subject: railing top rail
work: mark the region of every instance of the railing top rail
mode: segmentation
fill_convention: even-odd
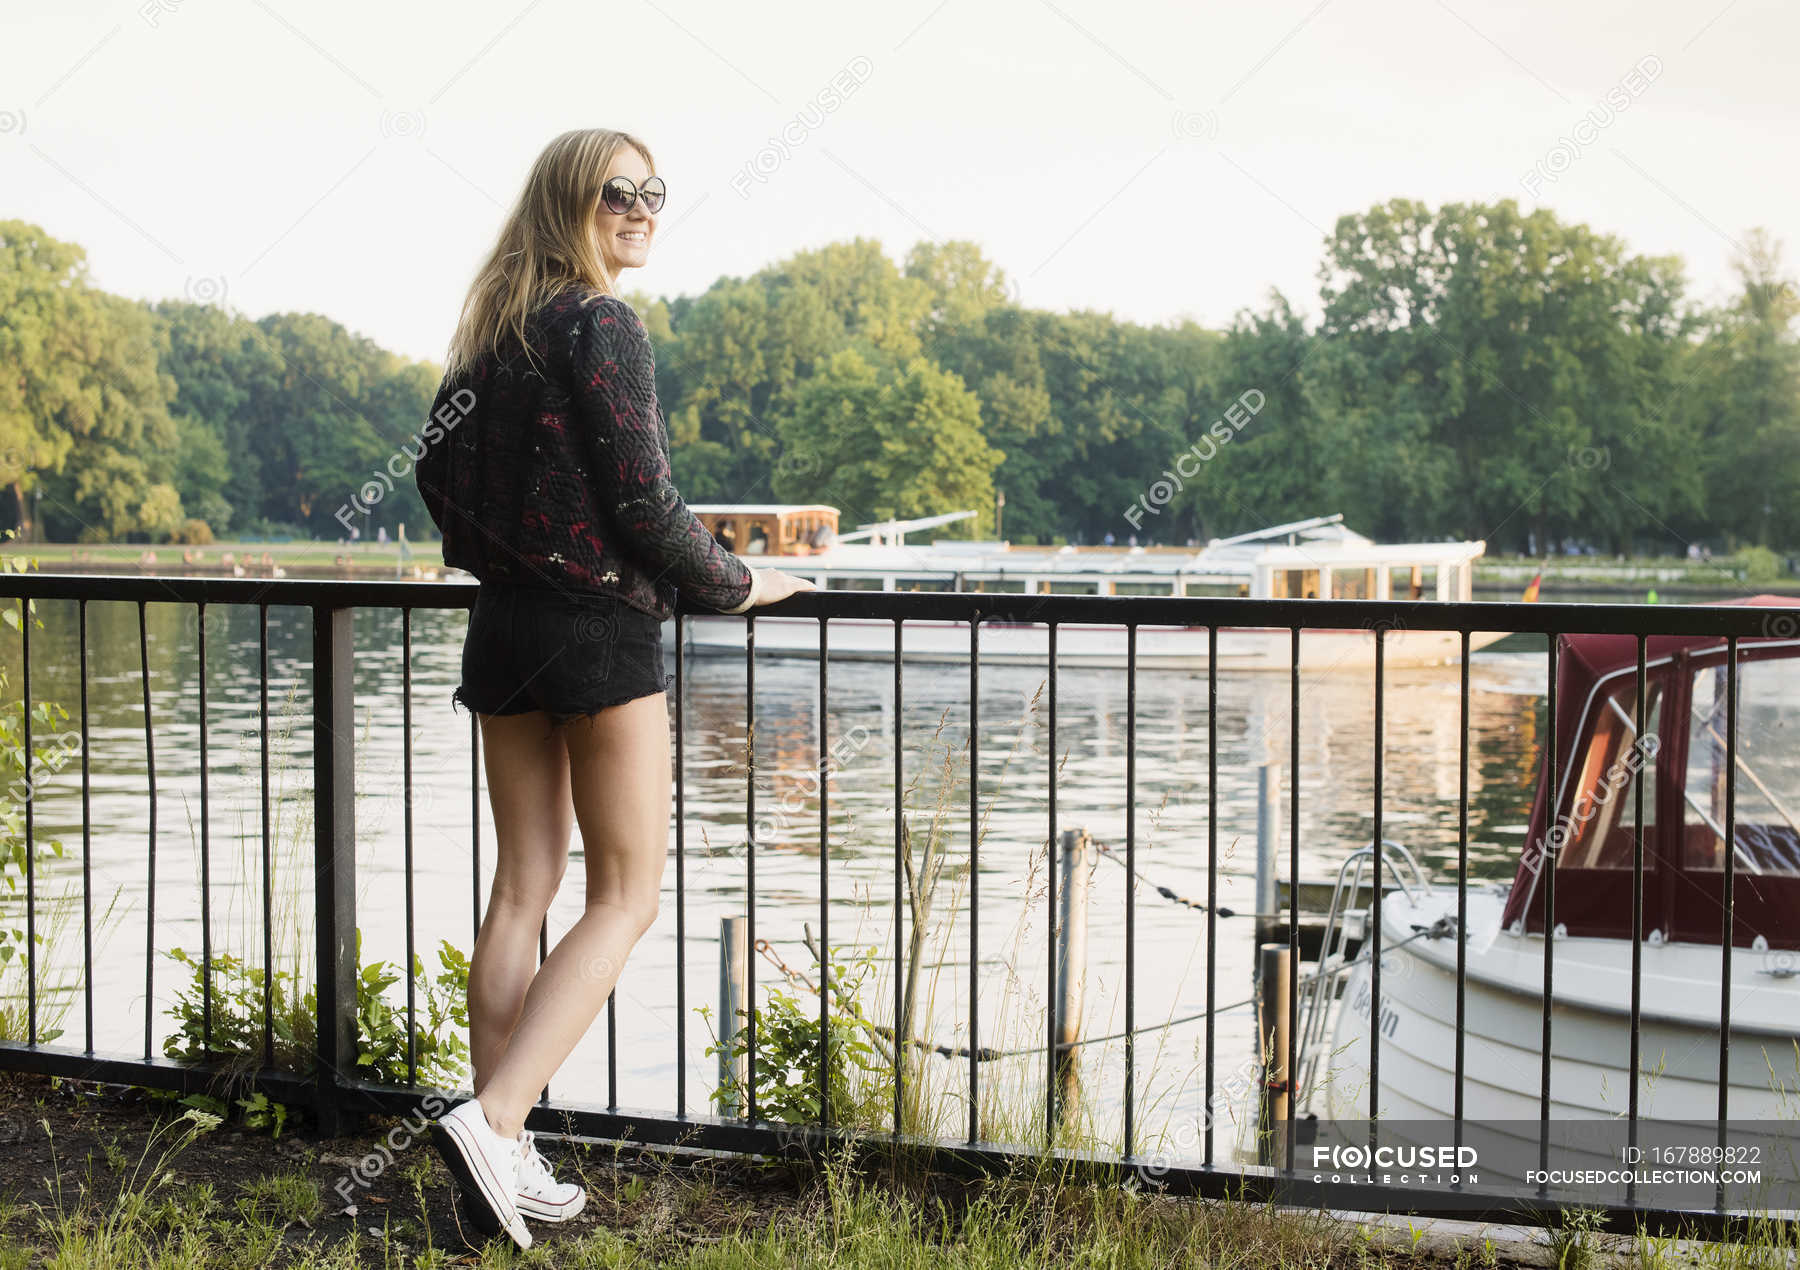
[[[1038,622],[1355,630],[1385,630],[1393,637],[1409,631],[1502,631],[1545,634],[1575,633],[1689,637],[1794,638],[1800,635],[1800,599],[1792,607],[1732,604],[1683,605],[1292,599],[1186,596],[1121,596],[1003,593],[818,590],[753,610],[757,616],[843,619]],[[442,609],[471,607],[478,589],[469,583],[35,573],[0,574],[0,597],[225,604]],[[680,601],[677,612],[711,616],[714,611]]]

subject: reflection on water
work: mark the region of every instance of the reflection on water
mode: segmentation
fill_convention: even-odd
[[[984,666],[980,678],[979,1043],[1004,1049],[1042,1044],[1046,979],[1044,849],[1047,820],[1048,701],[1042,668]],[[135,604],[89,604],[92,883],[95,908],[115,907],[95,932],[95,1049],[140,1053],[144,1028],[149,808]],[[719,919],[745,911],[744,669],[741,659],[689,659],[685,752],[688,1109],[704,1111],[715,1072],[702,1006],[715,1008]],[[469,717],[450,708],[466,614],[420,610],[412,615],[415,943],[430,969],[438,939],[472,947],[477,875],[484,894],[496,847],[485,798],[472,803]],[[829,679],[829,937],[835,950],[894,948],[894,686],[891,666],[833,662]],[[792,968],[812,973],[803,927],[820,930],[817,664],[769,660],[757,663],[757,931]],[[262,960],[256,609],[208,608],[207,846],[213,949]],[[155,604],[148,608],[157,790],[153,1025],[160,1040],[185,973],[165,953],[201,948],[201,766],[194,610]],[[942,845],[952,855],[927,968],[930,1040],[968,1043],[967,669],[908,667],[904,685],[905,800],[918,848],[940,802]],[[400,960],[406,947],[400,614],[363,610],[356,615],[357,892],[365,959]],[[1208,728],[1205,673],[1140,672],[1135,733],[1137,861],[1146,881],[1206,900]],[[1474,878],[1510,878],[1538,762],[1543,656],[1529,653],[1481,655],[1471,669],[1470,858]],[[1459,773],[1458,670],[1453,667],[1389,672],[1383,829],[1437,871],[1455,870]],[[1300,844],[1303,876],[1326,876],[1371,834],[1373,692],[1368,674],[1308,675],[1300,691]],[[310,615],[302,609],[271,608],[269,634],[278,944],[310,963],[311,827]],[[1219,903],[1251,910],[1258,763],[1289,759],[1289,681],[1284,675],[1223,675],[1218,686]],[[1126,684],[1123,670],[1065,670],[1058,676],[1058,828],[1082,827],[1123,851],[1126,834]],[[671,852],[661,917],[633,956],[616,994],[619,1103],[673,1109],[677,1008],[676,873]],[[1206,998],[1206,917],[1140,886],[1135,898],[1135,1021],[1140,1028],[1201,1010]],[[1171,1117],[1192,1124],[1201,1105],[1204,1025],[1194,1021],[1140,1035],[1135,1051],[1138,1145]],[[81,765],[72,760],[39,784],[36,833],[63,841],[67,855],[39,874],[41,913],[63,895],[71,907],[51,956],[80,967]],[[1125,1027],[1125,870],[1102,861],[1092,881],[1086,1033],[1099,1036]],[[32,641],[32,694],[65,703],[79,728],[75,604],[43,601]],[[1125,1050],[1117,1040],[1085,1049],[1083,1072],[1099,1130],[1117,1132]],[[605,1103],[609,1077],[604,1014],[552,1087],[560,1098]],[[1245,919],[1220,919],[1215,972],[1220,1005],[1248,997],[1253,937]],[[1042,1052],[983,1064],[983,1096],[1041,1108]],[[1219,1087],[1251,1054],[1251,1013],[1241,1006],[1217,1016]],[[935,1059],[946,1132],[966,1124],[966,1061]],[[551,940],[580,913],[579,867],[550,915]],[[86,1031],[77,976],[60,1044],[83,1045]],[[870,981],[867,1013],[891,1021],[892,980]],[[18,692],[18,635],[0,647]],[[755,960],[759,991],[778,979],[774,965]],[[20,898],[7,896],[3,924],[19,924]]]

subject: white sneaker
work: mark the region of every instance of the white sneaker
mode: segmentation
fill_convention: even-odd
[[[548,1162],[535,1148],[533,1133],[523,1129],[519,1137],[520,1151],[514,1199],[518,1211],[526,1217],[546,1222],[565,1222],[576,1216],[584,1208],[586,1197],[585,1189],[577,1183],[559,1183],[554,1176]]]
[[[431,1125],[433,1139],[465,1199],[476,1226],[486,1234],[505,1233],[522,1249],[529,1248],[532,1241],[512,1194],[518,1174],[521,1146],[519,1139],[505,1139],[492,1129],[477,1099],[470,1098]]]

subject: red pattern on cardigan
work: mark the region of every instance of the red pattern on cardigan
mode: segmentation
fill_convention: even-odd
[[[479,578],[562,590],[608,593],[661,620],[671,615],[677,588],[703,606],[723,610],[741,605],[750,594],[751,571],[697,520],[671,481],[668,431],[656,398],[651,344],[639,318],[625,301],[584,286],[570,286],[535,309],[525,324],[531,359],[515,344],[481,358],[454,382],[447,375],[434,398],[414,476],[426,507],[442,534],[445,564],[467,570]]]

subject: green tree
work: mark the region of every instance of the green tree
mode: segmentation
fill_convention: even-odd
[[[890,517],[904,518],[968,508],[983,513],[974,528],[991,527],[992,474],[1003,456],[982,438],[979,400],[956,377],[918,356],[899,369],[879,367],[851,348],[834,356],[801,390],[793,413],[778,424],[789,462],[774,473],[776,497],[810,502],[823,483],[848,524]]]
[[[990,310],[1009,302],[1008,280],[1003,270],[987,259],[976,244],[964,241],[926,242],[917,243],[907,254],[904,267],[905,277],[922,281],[929,286],[931,301],[928,319],[934,336],[943,329],[965,329],[979,325]]]
[[[1442,528],[1523,545],[1527,536],[1540,553],[1570,534],[1625,541],[1633,531],[1657,531],[1659,518],[1642,497],[1671,458],[1669,431],[1651,411],[1684,334],[1677,263],[1626,256],[1618,239],[1559,221],[1547,208],[1523,215],[1514,202],[1446,205],[1435,212],[1410,200],[1396,200],[1339,220],[1320,271],[1324,337],[1348,346],[1367,408],[1401,423],[1396,440],[1375,450],[1386,462],[1400,449],[1431,451],[1401,467],[1419,473],[1419,487],[1388,485],[1388,498],[1419,498]],[[1692,496],[1665,481],[1660,503]],[[1454,465],[1454,481],[1438,480],[1445,464]]]
[[[178,434],[166,410],[176,384],[159,370],[164,334],[146,309],[90,286],[84,252],[20,221],[0,222],[0,363],[9,369],[0,379],[0,481],[12,490],[22,531],[32,534],[31,505],[39,488],[52,497],[48,512],[59,531],[88,538],[165,532],[173,506],[173,524],[180,524],[180,505],[172,483]]]
[[[238,529],[245,518],[264,515],[269,498],[263,467],[264,451],[253,428],[258,403],[274,403],[278,397],[282,360],[255,322],[216,306],[182,301],[166,301],[153,306],[169,337],[163,367],[179,386],[172,410],[181,432],[177,485],[191,514],[204,518],[216,534]]]
[[[1767,547],[1800,544],[1800,340],[1796,340],[1795,321],[1800,314],[1800,289],[1782,264],[1780,247],[1764,230],[1752,230],[1734,264],[1743,288],[1735,301],[1723,311],[1712,315],[1704,342],[1695,350],[1683,387],[1680,414],[1688,425],[1686,434],[1695,460],[1686,466],[1705,472],[1711,522],[1733,539]]]

